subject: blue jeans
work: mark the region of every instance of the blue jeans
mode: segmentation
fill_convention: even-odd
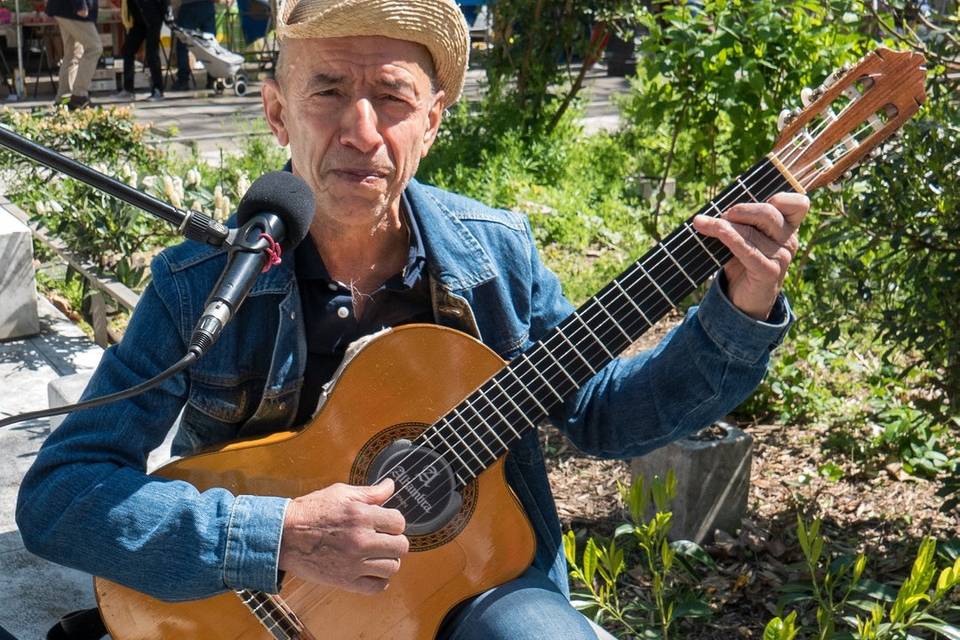
[[[198,29],[207,33],[216,33],[216,22],[214,2],[206,0],[202,0],[180,5],[176,20],[177,25],[185,29]],[[188,81],[191,73],[187,46],[178,39],[176,44],[177,60],[177,81],[182,83]]]
[[[577,611],[554,583],[540,570],[533,566],[520,577],[481,594],[456,608],[448,617],[437,636],[437,640],[544,640],[596,640],[597,636],[584,616]]]

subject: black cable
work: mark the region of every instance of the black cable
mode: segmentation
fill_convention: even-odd
[[[123,391],[74,404],[45,410],[25,413],[5,418],[0,421],[0,429],[16,423],[33,419],[49,417],[100,406],[131,397],[144,392],[158,385],[192,365],[199,358],[195,352],[190,351],[178,362],[153,378]]]

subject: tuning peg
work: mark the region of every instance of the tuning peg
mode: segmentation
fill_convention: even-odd
[[[780,112],[778,117],[777,126],[779,131],[783,131],[797,116],[797,112],[789,109],[785,109]]]
[[[806,107],[816,100],[823,94],[821,88],[813,89],[806,87],[801,90],[800,96],[802,104]]]

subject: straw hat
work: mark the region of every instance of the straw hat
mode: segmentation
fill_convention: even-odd
[[[447,105],[453,104],[460,96],[463,88],[470,47],[468,27],[461,11],[453,0],[281,0],[278,10],[279,15],[277,33],[280,38],[311,38],[357,36],[381,36],[418,43],[427,48],[433,58],[437,79],[438,88],[444,91]]]

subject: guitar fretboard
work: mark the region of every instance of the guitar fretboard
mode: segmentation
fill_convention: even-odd
[[[601,290],[543,338],[510,363],[419,437],[417,441],[438,451],[451,466],[462,486],[495,462],[524,431],[534,427],[593,376],[721,268],[732,257],[728,249],[718,241],[695,232],[691,217]],[[735,179],[728,187],[697,212],[715,217],[736,203],[764,202],[776,192],[793,190],[778,169],[765,158]]]

